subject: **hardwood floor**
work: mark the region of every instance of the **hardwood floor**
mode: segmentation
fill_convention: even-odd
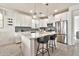
[[[79,56],[79,42],[76,43],[76,44],[72,46],[73,45],[66,45],[61,43],[57,43],[57,46],[55,50],[55,47],[52,54],[52,49],[50,47],[49,51],[50,49],[50,56]],[[46,52],[45,56],[48,56]],[[41,56],[41,55],[40,54],[40,56]]]

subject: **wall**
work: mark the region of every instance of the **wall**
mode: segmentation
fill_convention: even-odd
[[[30,16],[23,14],[20,13],[16,11],[5,9],[3,9],[4,22],[4,27],[2,28],[0,28],[0,31],[10,31],[8,32],[12,31],[10,32],[15,32],[15,26],[22,26],[27,27],[31,27],[32,23],[31,25],[32,20],[31,16]],[[8,25],[8,18],[12,18],[13,20],[13,25],[11,26]]]
[[[74,45],[75,44],[74,33],[74,19],[73,12],[79,9],[79,4],[75,5],[74,5],[69,8],[69,16],[70,16],[68,24],[69,25],[68,30],[68,36],[70,44],[70,45]]]
[[[23,14],[19,13],[15,11],[5,9],[5,10],[3,9],[4,12],[3,14],[4,15],[4,27],[3,28],[0,28],[0,33],[3,34],[3,36],[0,36],[0,41],[2,41],[2,45],[3,43],[8,43],[8,42],[10,43],[15,41],[15,42],[19,42],[20,39],[14,39],[14,36],[13,35],[17,34],[17,33],[15,33],[15,26],[31,27],[31,25],[32,24],[31,22],[32,20],[31,17]],[[32,53],[30,52],[30,40],[29,41],[28,34],[26,35],[27,37],[25,38],[26,37],[22,38],[22,48],[23,49],[22,52],[23,52],[23,55],[31,55],[30,53]],[[12,18],[13,19],[13,25],[11,26],[8,25],[8,18]],[[9,33],[12,34],[12,35],[6,35],[6,33],[9,34]],[[6,37],[6,39],[4,39],[5,37],[3,37],[3,36],[8,36],[8,37]],[[9,36],[10,39],[8,39]],[[13,40],[10,40],[12,38]],[[31,35],[29,35],[30,37]],[[15,46],[14,48],[16,48]],[[30,32],[29,33],[30,34]],[[12,37],[10,38],[10,37]],[[25,39],[27,39],[25,40]],[[19,33],[20,34],[20,33]],[[17,37],[18,37],[18,36]],[[3,38],[2,37],[3,37]],[[9,41],[8,41],[9,40]],[[20,49],[20,48],[19,48]],[[19,50],[18,51],[19,51]]]
[[[0,28],[0,31],[4,31],[2,32],[6,31],[10,31],[10,30],[14,31],[13,27],[15,26],[12,27],[8,26],[8,18],[14,18],[14,14],[11,15],[11,13],[14,13],[12,11],[8,11],[3,9],[3,18],[4,16],[3,22],[3,26],[4,24],[3,28]],[[13,20],[13,22],[14,22],[14,21]]]
[[[74,40],[79,40],[79,39],[76,38],[76,32],[79,31],[79,16],[76,16],[75,14],[74,19]]]

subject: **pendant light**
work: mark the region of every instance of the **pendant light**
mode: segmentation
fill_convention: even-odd
[[[34,3],[34,9],[33,18],[36,19],[37,17],[36,7],[36,3]]]

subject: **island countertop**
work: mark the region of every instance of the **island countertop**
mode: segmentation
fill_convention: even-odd
[[[51,35],[56,34],[53,30],[52,32],[41,32],[31,33],[31,39],[34,39],[42,37],[47,35]]]

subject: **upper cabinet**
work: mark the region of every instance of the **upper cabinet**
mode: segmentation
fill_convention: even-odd
[[[53,23],[55,20],[53,15],[49,15],[51,16],[48,16],[48,22],[46,23]]]
[[[47,27],[48,19],[41,19],[39,25],[41,27]]]
[[[32,28],[39,28],[39,24],[40,24],[39,20],[32,19]]]
[[[30,16],[24,15],[24,22],[23,20],[24,26],[28,26],[31,27],[32,25],[32,17]]]
[[[32,28],[36,28],[43,27],[47,27],[48,19],[34,19],[36,20],[32,19]]]
[[[21,23],[23,18],[21,14],[17,13],[16,12],[15,18],[16,16],[15,25],[16,26],[21,26]]]
[[[26,15],[18,13],[16,13],[16,19],[15,26],[20,26],[27,27],[31,27],[32,23],[31,25],[32,20],[31,16]]]

